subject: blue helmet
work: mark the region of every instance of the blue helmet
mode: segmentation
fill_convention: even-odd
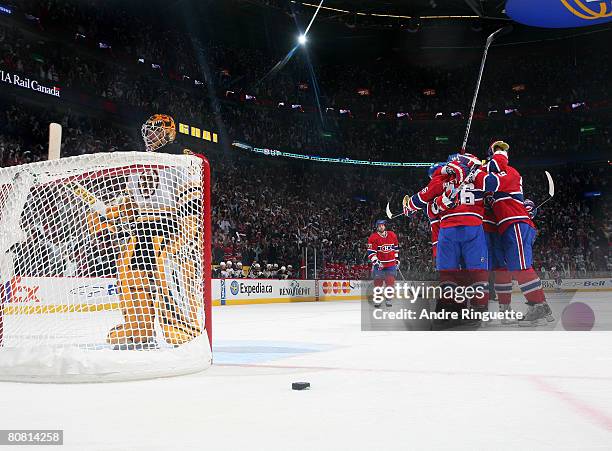
[[[447,159],[447,163],[453,161],[457,160],[457,159],[460,154],[458,153],[453,153],[455,154],[450,154]]]
[[[387,222],[387,221],[383,219],[378,219],[380,220],[376,220],[375,224],[375,228],[379,228],[377,227],[382,224],[386,226]]]
[[[428,175],[430,179],[434,176],[433,175],[438,168],[445,166],[445,163],[443,162],[437,162],[430,166],[428,170]]]

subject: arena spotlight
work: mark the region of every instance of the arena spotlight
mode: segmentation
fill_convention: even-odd
[[[307,43],[307,38],[305,34],[300,34],[298,38],[298,43],[303,46]]]

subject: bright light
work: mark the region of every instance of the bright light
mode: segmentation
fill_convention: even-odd
[[[301,34],[298,38],[298,43],[301,45],[305,45],[307,41],[307,39],[305,35]]]

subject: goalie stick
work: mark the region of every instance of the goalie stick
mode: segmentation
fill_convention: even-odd
[[[104,218],[106,218],[107,206],[81,184],[74,180],[60,185],[80,199],[92,210]],[[61,155],[62,125],[55,123],[50,123],[49,130],[48,161],[59,160]]]
[[[61,148],[62,130],[62,126],[57,123],[50,123],[49,128],[49,136],[48,159],[49,161],[54,160],[59,160],[61,157]]]

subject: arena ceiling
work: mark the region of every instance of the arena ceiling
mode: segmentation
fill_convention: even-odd
[[[370,15],[376,17],[392,16],[403,17],[428,17],[451,16],[477,16],[483,18],[487,17],[500,19],[505,17],[504,11],[505,0],[390,0],[386,1],[374,0],[325,0],[322,6],[330,13],[347,14]],[[312,5],[318,6],[319,1],[315,0],[293,1],[304,6]]]

